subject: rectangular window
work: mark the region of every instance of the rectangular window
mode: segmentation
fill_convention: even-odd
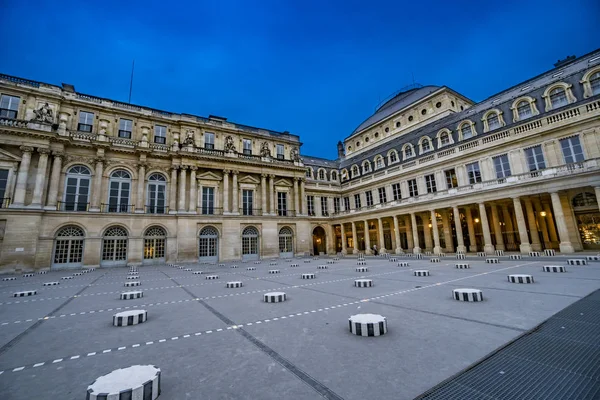
[[[567,164],[571,163],[584,161],[584,157],[580,141],[578,136],[574,136],[566,138],[560,140],[562,150],[565,162]]]
[[[355,194],[354,197],[355,207],[356,209],[360,209],[362,207],[361,204],[360,194]]]
[[[379,202],[382,204],[387,203],[387,197],[386,188],[384,187],[380,187],[379,189],[378,187]]]
[[[243,154],[250,155],[252,155],[252,141],[249,139],[243,139]]]
[[[430,175],[425,176],[426,187],[427,189],[427,193],[436,193],[437,191],[435,176],[434,174],[430,174]]]
[[[203,187],[202,190],[202,214],[206,215],[210,215],[214,214],[214,188],[210,187]]]
[[[7,95],[1,95],[0,100],[0,117],[15,119],[17,118],[18,109],[19,105],[20,98],[18,97]]]
[[[253,202],[253,194],[254,194],[253,190],[242,190],[242,214],[245,215],[254,215]]]
[[[350,210],[350,199],[349,197],[345,197],[343,198],[344,204],[344,210],[346,211]]]
[[[395,201],[401,200],[401,187],[400,183],[395,183],[392,185],[393,199]]]
[[[131,137],[133,122],[132,120],[122,119],[120,119],[119,128],[119,132],[118,136],[121,138],[125,138],[130,139]]]
[[[329,216],[328,207],[328,198],[326,197],[321,197],[321,212],[322,216]]]
[[[280,144],[277,144],[276,147],[276,155],[277,159],[284,159],[284,145]]]
[[[313,216],[315,215],[314,206],[314,196],[307,196],[307,204],[308,214],[309,216]]]
[[[166,144],[166,135],[167,127],[165,126],[155,125],[154,136],[154,143],[161,144]]]
[[[509,163],[508,156],[506,154],[494,157],[493,156],[493,160],[496,173],[497,179],[505,178],[511,175],[510,165]]]
[[[418,196],[418,192],[417,183],[416,179],[410,179],[412,180],[408,180],[409,196],[412,197]]]
[[[287,193],[285,192],[277,192],[277,197],[278,215],[281,216],[287,216],[288,213],[287,208]]]
[[[478,183],[482,181],[480,170],[478,162],[474,162],[466,165],[467,172],[469,181],[469,184],[473,184]]]
[[[540,170],[546,168],[542,149],[540,145],[536,146],[525,149],[525,153],[530,173],[531,172]]]
[[[445,174],[447,186],[448,189],[455,188],[458,186],[458,182],[456,172],[454,168],[445,171],[444,170]]]
[[[9,170],[5,169],[0,169],[0,208],[2,208],[6,207],[8,202],[6,198],[6,193],[8,178],[8,174]]]
[[[78,125],[77,130],[83,132],[92,132],[92,129],[94,121],[94,114],[90,112],[80,111],[79,116],[79,121]]]
[[[214,140],[215,136],[214,133],[206,132],[204,135],[204,140],[205,138],[204,144],[204,148],[207,149],[211,150],[214,149]]]
[[[372,191],[367,191],[366,193],[365,191],[366,199],[366,203],[367,207],[369,207],[373,206],[373,198]]]
[[[335,197],[334,200],[334,213],[336,214],[340,213],[340,199],[339,197]]]

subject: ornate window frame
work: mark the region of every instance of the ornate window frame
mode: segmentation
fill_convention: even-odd
[[[506,124],[503,117],[503,112],[500,110],[496,108],[487,111],[482,117],[483,127],[484,125],[483,131],[484,133],[488,132],[492,130],[503,128]],[[495,128],[490,129],[488,121],[489,117],[494,113],[496,114],[498,118],[499,126]]]
[[[580,81],[580,82],[583,86],[584,92],[583,98],[588,98],[594,96],[592,92],[591,84],[590,80],[591,76],[597,73],[600,73],[600,67],[596,67],[591,69],[585,73]]]
[[[387,153],[388,165],[390,165],[399,162],[399,158],[398,151],[394,149],[392,149]],[[396,159],[394,160],[396,161],[392,161],[392,154],[394,154]]]
[[[556,82],[546,88],[542,97],[545,101],[545,112],[564,107],[577,101],[576,97],[572,94],[572,85],[565,82]],[[552,104],[550,97],[550,92],[558,88],[562,88],[565,92],[567,100],[567,104],[561,105],[554,107]]]
[[[370,172],[372,172],[372,168],[371,163],[369,160],[364,160],[362,164],[362,173],[364,174]]]
[[[472,139],[472,138],[476,137],[478,133],[477,132],[476,127],[474,122],[469,119],[461,121],[458,125],[457,128],[459,135],[459,141]],[[465,125],[469,125],[471,129],[471,133],[473,135],[469,138],[463,138],[463,134],[462,130]]]
[[[319,168],[317,171],[317,179],[319,180],[326,181],[328,180],[328,176],[327,171],[323,168]],[[321,178],[321,175],[323,175],[323,178]]]
[[[419,139],[418,145],[419,147],[419,154],[422,154],[434,151],[434,149],[433,142],[429,136],[425,135]],[[423,147],[423,143],[426,139],[429,143],[429,148],[428,150],[424,150]]]
[[[361,175],[361,169],[357,164],[353,164],[351,168],[351,178],[353,178],[357,177]]]
[[[526,119],[539,115],[539,111],[536,105],[536,99],[530,96],[522,96],[514,100],[510,108],[513,113],[513,122],[523,121],[519,117],[517,106],[523,101],[527,101],[530,106],[532,115]]]
[[[402,152],[403,158],[404,160],[408,159],[413,158],[416,156],[414,146],[410,143],[406,143],[402,148]],[[410,149],[411,154],[407,156],[406,151],[408,149]]]
[[[454,144],[454,141],[452,133],[449,128],[444,128],[437,132],[436,138],[438,143],[438,149],[449,145]],[[448,134],[449,142],[445,144],[443,143],[442,142],[441,138],[444,133]]]
[[[384,159],[381,155],[377,155],[374,159],[374,166],[375,164],[374,170],[384,169],[386,167]],[[380,163],[378,162],[381,162],[381,166],[377,165]]]
[[[340,179],[342,182],[346,180],[350,179],[350,175],[348,170],[345,168],[340,171]]]
[[[338,179],[338,175],[339,175],[337,171],[336,170],[332,170],[330,173],[330,180],[333,181],[337,181]]]

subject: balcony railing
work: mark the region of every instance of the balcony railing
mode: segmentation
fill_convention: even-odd
[[[147,205],[145,207],[145,213],[148,214],[168,214],[169,210],[169,207],[167,206]]]
[[[258,216],[262,215],[262,210],[261,208],[255,209],[251,208],[247,208],[241,207],[240,209],[239,207],[239,212],[241,215],[248,216]]]
[[[0,208],[7,208],[10,204],[11,199],[9,198],[0,198]]]
[[[288,217],[292,217],[296,216],[296,214],[295,210],[290,210],[278,209],[277,211],[277,215],[279,216]]]
[[[60,211],[64,211],[83,212],[88,211],[90,203],[88,202],[71,202],[59,201],[57,204],[57,210]]]
[[[125,204],[108,204],[102,203],[101,206],[101,212],[112,213],[133,213],[135,209],[135,205]]]
[[[222,215],[223,213],[223,209],[218,207],[206,206],[200,206],[202,207],[197,207],[197,213],[203,215]]]

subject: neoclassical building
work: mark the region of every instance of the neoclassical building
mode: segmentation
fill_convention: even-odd
[[[559,61],[553,69],[476,103],[447,87],[414,85],[397,92],[339,144],[335,161],[303,155],[299,136],[238,124],[217,116],[202,117],[168,112],[80,93],[69,83],[59,86],[0,74],[0,271],[52,268],[134,265],[181,261],[211,262],[283,257],[309,253],[371,253],[376,245],[379,252],[524,252],[552,249],[566,253],[600,248],[600,49],[584,56]]]

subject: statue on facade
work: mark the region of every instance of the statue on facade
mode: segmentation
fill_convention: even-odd
[[[186,137],[184,140],[183,145],[188,146],[193,146],[195,143],[194,135],[194,131],[190,130],[187,130],[186,133]]]
[[[290,158],[294,161],[296,162],[300,161],[300,159],[299,155],[298,150],[296,147],[292,147],[290,154]]]
[[[265,141],[264,141],[261,146],[261,148],[260,153],[261,157],[271,157],[271,152],[269,148],[268,143]]]
[[[53,123],[54,120],[53,111],[50,107],[48,103],[45,103],[40,109],[36,110],[34,110],[34,115],[33,122]]]
[[[233,138],[230,135],[226,137],[225,142],[224,150],[227,152],[235,152],[236,150],[236,149]]]

